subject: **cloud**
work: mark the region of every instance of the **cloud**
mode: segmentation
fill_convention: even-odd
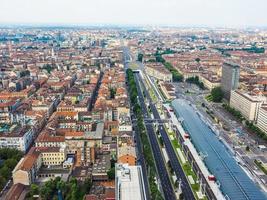
[[[263,0],[174,0],[1,0],[0,13],[0,23],[75,23],[84,24],[101,23],[124,24],[162,24],[185,25],[212,25],[235,26],[256,25],[254,26],[267,25],[267,12],[263,9],[267,7],[267,1]]]

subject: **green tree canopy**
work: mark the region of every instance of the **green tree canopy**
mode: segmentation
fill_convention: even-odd
[[[140,53],[139,52],[137,60],[140,62],[144,61],[143,60],[143,55],[144,54]]]
[[[114,180],[115,178],[115,167],[114,167],[110,168],[110,169],[107,173],[108,176],[110,180]]]
[[[211,92],[212,100],[215,102],[221,102],[221,101],[223,97],[223,92],[220,87],[217,87],[213,88]]]
[[[200,62],[200,58],[196,58],[195,61],[199,63]]]

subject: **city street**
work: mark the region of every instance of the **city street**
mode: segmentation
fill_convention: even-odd
[[[182,191],[185,198],[186,199],[195,199],[194,195],[188,182],[181,166],[177,158],[176,154],[168,137],[168,135],[163,125],[161,123],[158,127],[158,129],[165,145],[168,156],[169,156],[171,165],[176,175],[178,180],[181,179],[182,181]],[[140,75],[136,75],[136,80],[138,76],[138,78],[144,89],[144,91],[147,98],[148,96],[149,105],[153,114],[155,120],[156,119],[160,119],[160,116],[155,105],[153,104],[148,92],[144,85],[143,81]]]
[[[160,179],[161,188],[163,192],[165,199],[168,200],[176,199],[175,194],[172,187],[171,182],[168,175],[167,169],[164,162],[163,156],[162,156],[159,144],[157,140],[153,125],[150,123],[145,123],[145,124],[149,138],[155,161],[155,162],[157,169],[158,175]],[[142,91],[141,92],[140,82],[140,78],[136,73],[135,75],[135,79],[137,87],[138,95],[141,108],[144,114],[144,115],[148,116],[149,114],[148,110],[147,110],[145,102]]]
[[[146,197],[149,200],[150,198],[150,194],[149,183],[147,174],[147,170],[146,163],[143,152],[142,143],[139,130],[138,131],[137,123],[135,123],[136,119],[134,114],[133,113],[132,108],[131,110],[131,116],[133,116],[132,121],[133,128],[134,132],[134,137],[136,141],[135,143],[137,147],[137,162],[142,168],[143,177],[145,189]],[[128,62],[132,61],[131,60],[131,58],[129,50],[127,47],[123,47],[124,63],[125,70],[126,70],[128,66]],[[128,99],[130,103],[130,99],[128,97]]]

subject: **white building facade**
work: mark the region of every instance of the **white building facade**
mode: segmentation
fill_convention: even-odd
[[[267,104],[262,105],[259,109],[258,117],[257,120],[257,124],[258,128],[259,128],[264,132],[267,134]]]
[[[34,138],[34,130],[31,128],[26,131],[26,132],[21,135],[15,136],[7,136],[3,135],[3,137],[0,137],[0,148],[14,148],[19,150],[23,152],[26,152],[32,143]]]
[[[238,90],[233,90],[232,92],[231,90],[230,105],[231,107],[241,112],[241,113],[247,120],[252,121],[256,121],[257,119],[260,106],[264,103],[266,103],[266,98],[265,96],[257,95],[253,95],[248,93],[242,92]]]

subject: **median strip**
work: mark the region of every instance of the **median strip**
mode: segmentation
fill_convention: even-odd
[[[129,86],[130,91],[129,91],[131,103],[135,116],[136,114],[137,120],[137,125],[140,135],[142,143],[143,151],[144,156],[147,163],[148,174],[149,176],[150,194],[152,199],[162,200],[163,198],[160,192],[156,183],[156,177],[155,170],[156,172],[155,166],[155,162],[153,158],[152,151],[144,124],[142,112],[137,99],[137,91],[136,84],[134,78],[133,72],[131,69],[127,69],[127,78]]]

